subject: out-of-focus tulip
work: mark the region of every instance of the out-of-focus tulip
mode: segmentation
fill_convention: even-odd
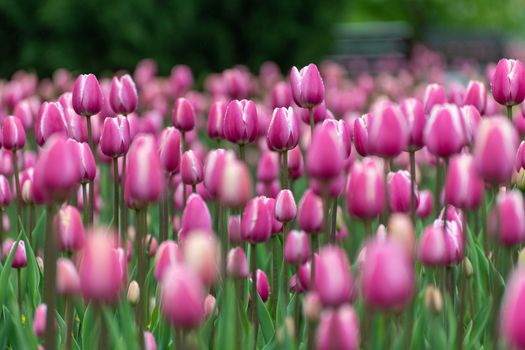
[[[409,126],[399,106],[392,103],[383,103],[372,110],[373,115],[368,118],[368,123],[367,127],[368,133],[368,152],[375,155],[386,158],[390,158],[398,155],[407,147],[410,135]]]
[[[137,90],[134,82],[130,75],[126,74],[120,78],[115,77],[112,79],[110,91],[109,96],[109,100],[111,108],[116,114],[126,115],[135,111],[138,103],[138,99]]]
[[[199,325],[204,319],[204,305],[205,295],[204,286],[196,272],[182,264],[176,264],[170,266],[165,272],[160,284],[160,303],[162,312],[171,324],[179,329],[191,329]]]
[[[227,275],[232,278],[237,279],[242,279],[248,277],[248,268],[247,259],[244,250],[240,247],[236,247],[231,249],[228,253],[227,260]]]
[[[61,208],[55,215],[53,222],[55,232],[58,234],[60,245],[60,249],[63,251],[75,251],[80,250],[83,246],[85,238],[85,234],[81,216],[77,208],[69,205],[68,205]]]
[[[519,104],[525,99],[525,71],[522,64],[519,60],[507,59],[501,59],[498,63],[490,83],[493,97],[500,105],[511,106]]]
[[[54,134],[68,135],[68,124],[62,106],[57,102],[44,102],[40,107],[35,125],[35,138],[38,145],[41,146]]]
[[[423,232],[418,245],[418,258],[424,265],[433,266],[445,266],[450,264],[457,263],[463,258],[463,233],[458,224],[451,220],[447,222],[447,226],[444,232],[444,222],[438,219],[433,224],[426,227]]]
[[[193,75],[191,70],[188,66],[184,65],[177,65],[172,68],[169,79],[171,91],[174,97],[180,96],[190,90],[193,84]]]
[[[475,167],[473,157],[467,154],[455,155],[452,159],[451,159],[446,177],[444,189],[445,198],[445,202],[460,208],[469,209],[474,209],[478,207],[483,197],[484,183],[477,173]]]
[[[215,309],[216,305],[216,299],[213,295],[209,294],[210,295],[207,295],[205,299],[204,306],[205,319],[208,319],[211,315],[212,317],[213,312],[216,311],[215,314],[218,314],[218,310]]]
[[[271,226],[272,226],[271,230],[272,234],[277,234],[281,232],[283,228],[283,224],[275,217],[275,205],[276,203],[274,198],[262,196],[265,197],[264,201],[268,209],[269,213],[271,217]]]
[[[399,212],[406,213],[410,211],[410,198],[411,194],[410,185],[410,173],[405,170],[400,170],[393,173],[388,173],[388,181],[389,189],[388,193],[389,197],[389,205],[390,209],[394,212]],[[419,194],[416,186],[415,191],[415,204],[417,208],[419,199]]]
[[[439,289],[433,286],[429,286],[425,289],[424,296],[424,301],[425,307],[429,310],[434,313],[438,313],[442,311],[443,305],[443,301],[441,293]]]
[[[157,350],[157,347],[155,339],[152,333],[148,331],[147,330],[144,334],[145,350]]]
[[[158,281],[162,280],[163,274],[169,266],[182,262],[183,258],[182,254],[179,249],[177,243],[171,240],[169,240],[161,243],[157,250],[155,258],[155,268],[154,273],[155,277]]]
[[[511,246],[525,242],[525,206],[523,198],[519,191],[514,190],[509,192],[500,192],[496,199],[496,204],[494,207],[490,217],[490,230],[493,236],[496,236],[499,241],[504,245]]]
[[[500,333],[503,337],[507,345],[508,345],[516,349],[525,349],[525,324],[523,321],[523,313],[522,311],[525,306],[525,267],[519,267],[512,272],[506,285],[505,292],[500,310],[499,324]]]
[[[336,133],[336,137],[341,141],[344,153],[344,157],[345,159],[349,157],[351,153],[352,148],[351,139],[351,128],[349,124],[344,120],[326,119],[322,125],[323,128],[327,128],[334,131]]]
[[[210,286],[214,285],[219,273],[219,267],[220,261],[218,245],[215,235],[205,231],[194,231],[183,241],[183,249],[184,261],[187,266],[195,270],[205,285]]]
[[[354,164],[351,170],[346,191],[346,197],[349,213],[354,216],[363,219],[371,219],[377,216],[383,211],[385,203],[385,190],[383,165],[380,159],[373,158],[365,158],[362,162]]]
[[[195,185],[201,182],[203,178],[203,170],[201,161],[200,161],[192,150],[189,150],[183,153],[180,167],[181,177],[184,184],[191,185]]]
[[[14,110],[13,115],[19,119],[26,130],[30,130],[33,126],[37,116],[40,105],[40,102],[38,98],[27,98],[17,103]]]
[[[433,201],[432,192],[429,190],[424,190],[419,192],[419,198],[420,196],[419,204],[417,207],[416,213],[419,218],[426,218],[432,213],[433,207]]]
[[[94,156],[88,144],[84,142],[78,142],[72,139],[68,139],[67,141],[76,152],[77,153],[79,170],[80,182],[85,183],[95,180],[97,170]]]
[[[212,230],[211,216],[206,203],[199,194],[191,194],[188,198],[183,212],[181,221],[182,225],[180,233],[180,239],[184,241],[194,230],[204,231],[210,233]]]
[[[415,229],[411,219],[408,215],[396,213],[390,216],[388,220],[388,225],[387,230],[388,238],[393,240],[397,242],[403,246],[408,254],[412,257],[415,253],[416,239]]]
[[[131,140],[129,123],[126,117],[119,115],[114,118],[105,118],[99,144],[103,154],[109,157],[114,158],[124,155],[128,150]]]
[[[283,107],[287,108],[291,106],[293,100],[291,88],[289,84],[283,81],[280,81],[273,86],[271,92],[271,102],[272,108],[278,108]]]
[[[22,149],[24,147],[26,140],[26,136],[24,128],[22,124],[21,120],[13,116],[9,116],[4,119],[3,123],[2,132],[2,145],[5,149],[12,150]]]
[[[511,178],[514,167],[515,157],[518,146],[518,136],[510,121],[503,117],[495,117],[485,119],[481,122],[475,139],[474,152],[474,163],[478,172],[486,181],[496,183],[504,182]]]
[[[33,323],[33,332],[39,337],[44,337],[46,333],[46,325],[47,305],[45,304],[41,304],[36,308]]]
[[[258,163],[256,176],[257,180],[266,183],[271,183],[277,179],[279,174],[279,159],[276,153],[270,152],[266,152],[261,155]]]
[[[249,170],[246,165],[242,162],[234,159],[227,161],[222,172],[219,188],[218,187],[219,198],[222,204],[233,208],[242,206],[247,203],[251,196],[252,192],[252,185]]]
[[[290,190],[285,189],[280,191],[276,197],[275,208],[275,215],[276,219],[284,223],[288,222],[294,219],[297,213],[297,209],[295,201],[293,194]]]
[[[0,207],[4,208],[8,206],[11,201],[11,192],[9,184],[9,182],[5,176],[4,175],[0,175]]]
[[[292,180],[295,180],[302,176],[304,169],[303,159],[300,147],[297,146],[288,152],[288,169],[289,175]]]
[[[305,108],[312,108],[312,107],[320,104],[324,100],[325,88],[319,70],[315,64],[309,64],[308,66],[304,67],[299,71],[296,67],[293,67],[290,73],[290,81],[293,99],[298,106]]]
[[[80,278],[77,270],[75,266],[72,261],[66,258],[61,257],[57,261],[57,275],[56,286],[57,292],[61,295],[74,295],[80,292]]]
[[[262,301],[265,302],[268,300],[270,293],[270,287],[266,273],[262,270],[258,269],[256,270],[257,286],[257,291]],[[252,281],[254,276],[250,276],[250,280]]]
[[[484,83],[480,81],[471,80],[468,84],[463,101],[463,105],[472,105],[478,110],[480,114],[484,113],[487,102],[487,93],[486,88]]]
[[[84,116],[91,116],[100,112],[104,101],[104,97],[98,81],[95,75],[91,74],[82,74],[76,79],[72,93],[72,102],[73,108],[77,114]]]
[[[265,197],[260,196],[252,199],[247,204],[242,216],[241,227],[241,236],[243,240],[252,243],[252,244],[265,242],[270,238],[272,226],[272,213],[270,213],[269,209],[265,202]]]
[[[182,132],[187,132],[192,130],[195,126],[195,113],[194,108],[191,102],[187,98],[179,97],[175,102],[172,114],[172,120],[173,124],[176,128]]]
[[[376,239],[366,245],[366,255],[364,263],[361,270],[361,285],[362,291],[366,304],[374,308],[385,309],[400,309],[411,299],[415,285],[415,272],[411,256],[407,252],[399,242],[392,240],[380,240]]]
[[[337,309],[328,309],[324,310],[321,316],[317,330],[316,338],[317,350],[329,350],[333,349],[348,350],[357,350],[359,347],[359,323],[358,318],[352,306],[347,304]]]
[[[322,309],[322,305],[319,299],[319,296],[314,292],[310,292],[303,298],[303,314],[307,320],[312,321],[316,321],[319,319]]]
[[[312,108],[312,115],[314,124],[318,124],[327,118],[327,109],[324,101],[317,105]],[[298,116],[305,124],[310,125],[310,112],[308,108],[302,108],[298,107],[294,110]]]
[[[424,141],[423,134],[427,119],[425,113],[423,105],[418,99],[412,98],[407,98],[401,102],[400,107],[403,114],[407,122],[409,131],[409,135],[408,148],[414,150],[418,150],[424,146]]]
[[[294,110],[291,106],[287,108],[282,107],[280,108],[276,108],[273,112],[267,134],[267,143],[270,149],[274,151],[280,152],[289,150],[297,146],[299,139],[300,130]]]
[[[315,260],[314,281],[315,290],[318,295],[323,306],[328,307],[336,307],[350,301],[354,293],[354,283],[353,278],[345,252],[340,248],[333,246],[326,246],[320,250],[319,255]]]
[[[154,136],[150,135],[141,135],[136,137],[132,143],[128,153],[128,160],[125,181],[125,185],[124,196],[129,195],[128,199],[136,204],[136,206],[143,206],[150,202],[155,202],[159,200],[163,194],[164,187],[159,154]]]
[[[464,120],[465,128],[467,143],[470,145],[474,143],[474,139],[476,135],[479,125],[481,121],[481,116],[478,110],[474,106],[470,105],[465,106],[461,107],[461,113]]]
[[[432,110],[435,105],[445,104],[447,101],[446,95],[444,89],[441,85],[437,84],[429,84],[426,88],[424,94],[423,102],[425,114],[430,114]]]
[[[461,111],[457,105],[449,104],[437,105],[432,110],[424,131],[424,141],[430,153],[439,157],[449,157],[454,154],[459,152],[466,143],[467,139],[463,117]]]
[[[292,265],[301,265],[305,263],[310,257],[310,248],[309,239],[307,235],[302,231],[291,230],[286,237],[284,249],[284,257],[287,262]]]
[[[323,204],[321,198],[316,195],[310,188],[304,194],[299,204],[299,206],[297,218],[299,227],[303,230],[308,233],[318,233],[323,227],[324,219]]]
[[[258,131],[258,119],[256,106],[254,102],[250,100],[233,100],[228,105],[224,117],[223,131],[225,139],[233,143],[240,144],[246,144],[255,141]]]
[[[328,127],[319,126],[315,129],[314,134],[307,153],[306,166],[308,174],[314,178],[323,181],[327,181],[335,178],[342,173],[345,156],[342,142],[335,131]]]
[[[222,185],[222,173],[225,168],[225,164],[230,160],[235,159],[233,152],[227,151],[223,149],[216,149],[209,152],[206,157],[204,164],[203,177],[203,181],[206,188],[212,197],[215,198],[219,195],[219,189]]]
[[[236,99],[240,99],[245,98],[249,95],[250,86],[250,76],[245,70],[237,68],[228,69],[223,72],[223,81],[226,91],[230,98]]]
[[[239,215],[230,215],[229,219],[228,228],[228,236],[230,241],[234,244],[238,244],[242,242],[241,233],[241,219]]]
[[[224,120],[224,116],[226,112],[227,104],[223,101],[217,101],[212,103],[210,107],[207,124],[207,132],[209,137],[213,139],[221,139],[224,137],[223,124]]]

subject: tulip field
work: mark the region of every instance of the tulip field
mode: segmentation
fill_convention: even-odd
[[[175,65],[168,77],[158,75],[155,60],[140,61],[133,72],[98,76],[60,70],[49,80],[21,70],[0,84],[0,349],[238,349],[401,349],[525,349],[525,208],[525,71],[521,61],[506,58],[482,68],[475,66],[452,75],[435,53],[421,49],[400,67],[375,73],[349,73],[342,65],[329,61],[281,71],[275,63],[265,62],[255,74],[242,65],[195,80],[189,66]]]

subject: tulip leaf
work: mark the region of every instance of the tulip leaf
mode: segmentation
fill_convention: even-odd
[[[22,233],[20,233],[15,241],[13,246],[7,259],[6,260],[1,273],[0,274],[0,286],[2,286],[0,289],[0,304],[5,305],[5,298],[8,291],[12,292],[12,286],[8,282],[10,274],[12,268],[12,264],[16,250],[17,250],[19,242],[22,236]]]
[[[82,322],[81,337],[82,335],[82,349],[93,349],[97,348],[98,344],[99,332],[99,328],[96,324],[96,313],[93,305],[89,304],[86,308]]]
[[[256,293],[257,297],[257,310],[259,319],[259,323],[264,339],[268,343],[274,337],[275,331],[273,323],[269,313],[266,306],[260,297],[258,293]]]
[[[128,348],[124,345],[124,341],[120,334],[119,328],[116,321],[115,322],[114,316],[107,308],[103,308],[103,315],[105,323],[103,326],[107,326],[109,330],[110,339],[111,343],[111,349],[121,349],[123,350]]]

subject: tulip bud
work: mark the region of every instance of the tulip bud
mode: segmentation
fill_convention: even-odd
[[[292,92],[289,84],[283,81],[280,81],[273,85],[271,92],[271,102],[272,108],[280,108],[282,107],[287,108],[291,106],[293,102]]]
[[[240,247],[235,247],[230,250],[227,257],[227,275],[232,278],[237,279],[242,279],[248,277],[248,268],[247,259],[243,249]]]
[[[223,130],[225,139],[233,143],[240,144],[246,144],[255,141],[258,133],[258,119],[256,106],[254,102],[250,100],[234,100],[229,103],[225,112]]]
[[[138,283],[134,280],[132,280],[129,285],[127,293],[127,300],[130,304],[135,305],[137,305],[140,299],[140,288]]]
[[[351,350],[357,350],[359,347],[359,323],[358,318],[352,306],[347,304],[337,309],[327,309],[323,311],[317,330],[316,337],[317,349],[320,350],[340,349]]]
[[[329,127],[325,127],[321,126],[316,128],[313,135],[312,140],[308,149],[306,163],[308,175],[321,181],[327,181],[335,178],[342,172],[345,156],[341,139],[337,138],[337,133]]]
[[[182,254],[179,249],[178,245],[173,241],[169,240],[161,243],[157,250],[155,257],[155,267],[154,274],[157,281],[161,281],[164,273],[167,268],[172,265],[182,261],[183,259]]]
[[[298,106],[305,108],[311,108],[323,102],[325,90],[322,78],[316,65],[314,64],[309,64],[308,66],[304,67],[299,71],[296,67],[293,67],[290,73],[290,82],[293,99]]]
[[[241,161],[235,160],[230,160],[225,164],[220,177],[220,184],[218,188],[218,195],[222,204],[228,207],[233,208],[240,207],[246,204],[250,198],[252,193],[252,185],[249,170],[245,164]]]
[[[317,105],[312,108],[312,114],[314,125],[320,123],[326,119],[328,114],[325,102],[324,101]],[[307,108],[302,108],[298,107],[294,109],[296,114],[306,125],[310,125],[310,110]]]
[[[154,336],[153,335],[151,332],[146,331],[145,333],[144,331],[145,350],[157,350],[157,347]]]
[[[310,188],[304,194],[299,204],[298,214],[297,218],[298,222],[300,228],[308,233],[318,233],[322,228],[324,223],[324,219],[323,204],[321,198],[316,195]]]
[[[407,213],[410,211],[411,189],[411,184],[410,173],[405,170],[400,170],[393,173],[388,173],[388,181],[389,189],[388,193],[389,197],[389,206],[392,212],[398,212]],[[416,208],[419,201],[419,197],[417,187],[415,189],[415,202]]]
[[[245,98],[249,95],[249,91],[250,77],[248,73],[242,69],[236,68],[228,69],[223,72],[223,82],[225,86],[227,92],[230,98],[239,98],[237,99]]]
[[[24,147],[26,140],[26,136],[24,128],[22,124],[21,120],[13,116],[9,116],[4,119],[3,123],[2,136],[2,146],[6,149],[15,151]]]
[[[35,125],[35,138],[38,145],[43,146],[46,141],[54,134],[68,135],[68,123],[62,107],[59,102],[44,102],[40,107]]]
[[[521,62],[519,60],[507,59],[501,59],[498,63],[490,83],[493,97],[500,105],[511,106],[519,104],[525,99],[525,72]]]
[[[366,245],[366,255],[361,274],[361,285],[364,299],[366,304],[372,307],[382,309],[398,309],[403,307],[411,298],[413,294],[415,283],[415,275],[413,263],[411,258],[403,247],[399,243],[392,240],[375,240]],[[395,275],[391,271],[396,271]]]
[[[57,273],[56,286],[57,292],[61,295],[76,295],[80,290],[80,278],[77,270],[75,266],[72,261],[66,258],[59,258],[57,261]]]
[[[95,75],[91,74],[82,74],[76,79],[72,93],[72,104],[76,113],[83,116],[91,116],[100,112],[104,101],[104,97],[98,81]]]
[[[44,337],[46,333],[46,325],[47,305],[45,304],[41,304],[36,308],[33,323],[33,331],[37,337]]]
[[[379,215],[384,210],[385,196],[384,173],[382,162],[378,159],[374,158],[365,158],[362,162],[354,164],[351,170],[346,191],[346,197],[349,214],[362,219],[371,219]]]
[[[60,249],[67,252],[80,250],[83,246],[85,238],[84,229],[80,213],[76,207],[70,206],[69,205],[61,208],[55,215],[53,222],[55,232],[59,235]]]
[[[468,145],[472,145],[474,143],[476,134],[481,120],[481,116],[478,110],[474,106],[470,105],[465,106],[461,107],[461,114],[462,114],[465,126],[466,138]]]
[[[18,243],[14,256],[12,263],[12,267],[17,269],[22,268],[27,266],[27,258],[25,246],[25,242],[21,240]],[[11,244],[10,253],[15,247],[16,241]]]
[[[205,299],[204,305],[204,309],[205,319],[208,319],[214,312],[215,310],[215,315],[219,314],[218,313],[218,309],[215,309],[216,305],[216,300],[214,296],[210,294],[208,294]]]
[[[423,135],[427,119],[425,113],[423,105],[418,99],[413,98],[409,98],[402,101],[400,105],[401,110],[405,118],[408,125],[409,133],[409,139],[408,143],[409,149],[417,150],[424,146],[424,139]]]
[[[191,194],[188,198],[182,215],[181,224],[182,222],[180,237],[183,241],[190,235],[192,231],[198,230],[210,233],[212,232],[211,216],[206,203],[199,194]]]
[[[496,202],[491,214],[489,224],[490,230],[492,235],[497,237],[500,242],[506,246],[511,246],[525,242],[525,206],[523,198],[519,191],[514,190],[509,192],[501,192],[497,195]]]
[[[179,97],[175,102],[172,114],[172,120],[173,124],[176,128],[182,132],[187,132],[192,130],[195,126],[195,113],[194,108],[190,101],[185,98]]]
[[[189,185],[195,185],[201,182],[203,177],[203,173],[202,164],[193,151],[190,150],[183,153],[181,163],[181,175],[183,183]]]
[[[9,182],[5,176],[4,175],[0,175],[0,207],[3,208],[7,207],[11,201],[11,191],[9,186]]]
[[[208,136],[213,139],[222,139],[224,136],[223,126],[224,118],[227,106],[225,102],[221,101],[217,101],[212,103],[209,113],[208,117],[207,128]]]
[[[286,237],[284,249],[284,258],[286,262],[292,265],[301,265],[305,263],[310,257],[310,245],[308,236],[302,231],[291,230]]]
[[[457,105],[449,104],[437,105],[432,110],[424,131],[424,140],[428,150],[434,155],[441,157],[449,157],[455,153],[458,153],[467,142],[463,117],[461,111]]]
[[[266,152],[261,155],[258,165],[256,176],[258,181],[266,183],[270,183],[274,181],[278,178],[279,172],[279,161],[276,153],[270,152]]]
[[[402,245],[405,249],[409,256],[414,256],[415,250],[416,240],[416,236],[414,226],[409,216],[404,214],[394,214],[389,217],[388,223],[388,230],[387,228],[388,238],[393,240]]]
[[[423,100],[424,110],[426,114],[430,114],[434,106],[437,105],[445,104],[447,101],[446,95],[444,89],[441,85],[437,84],[430,84],[426,87]]]
[[[445,230],[443,221],[438,219],[433,224],[426,227],[423,232],[418,245],[418,258],[422,264],[429,266],[444,266],[460,262],[463,258],[463,233],[457,223],[452,220],[448,221]]]
[[[68,139],[67,141],[76,152],[77,156],[80,176],[80,183],[87,183],[95,180],[97,170],[94,156],[87,142],[80,143],[72,139]]]
[[[283,108],[276,108],[273,112],[269,127],[268,126],[267,139],[268,147],[272,150],[278,152],[286,151],[296,147],[299,141],[300,130],[293,107]]]
[[[506,285],[505,292],[502,301],[499,318],[500,324],[500,333],[508,346],[517,349],[521,349],[525,348],[525,323],[521,321],[523,316],[522,310],[525,306],[524,302],[525,288],[525,269],[522,267],[518,267],[512,272]]]
[[[36,97],[32,98],[27,98],[17,103],[14,110],[13,115],[19,119],[26,130],[30,130],[32,128],[38,114],[38,111],[40,107],[40,100]]]
[[[460,208],[470,209],[474,209],[478,207],[483,196],[484,186],[483,180],[479,177],[475,169],[474,160],[471,155],[465,154],[453,156],[450,162],[445,182],[445,202]]]
[[[268,300],[270,293],[270,288],[267,276],[265,272],[262,270],[258,269],[256,270],[257,286],[257,291],[262,301],[265,302]],[[251,280],[253,284],[253,277],[251,274],[250,278],[250,282]]]
[[[205,294],[203,284],[197,274],[191,269],[182,264],[176,264],[170,266],[166,271],[160,283],[160,303],[162,312],[171,324],[178,329],[191,329],[196,327],[204,320],[204,306]]]
[[[217,241],[214,235],[204,231],[194,231],[184,240],[183,251],[185,264],[197,272],[203,282],[207,286],[213,286],[218,276],[220,259],[218,249]]]
[[[272,216],[265,202],[265,197],[254,197],[249,201],[242,215],[241,228],[241,236],[243,240],[252,243],[252,244],[265,242],[270,238],[272,226]]]
[[[480,125],[475,139],[474,152],[473,152],[476,169],[479,175],[489,182],[499,183],[504,182],[511,178],[514,166],[516,152],[518,145],[518,136],[510,121],[503,117],[495,117],[483,120]]]
[[[163,194],[163,178],[161,170],[160,160],[155,139],[153,135],[140,135],[134,139],[129,150],[124,192],[125,196],[127,190],[128,198],[138,206],[143,206],[150,202],[155,202],[159,200]]]
[[[222,174],[226,163],[230,160],[235,159],[235,155],[230,151],[226,151],[223,149],[217,149],[209,152],[205,159],[203,173],[203,181],[206,188],[212,197],[214,198],[218,196],[220,187],[222,182]]]
[[[425,288],[424,297],[424,303],[427,309],[434,313],[440,313],[443,307],[443,302],[442,295],[439,289],[433,286],[429,286]]]
[[[480,81],[471,80],[468,84],[467,89],[463,101],[464,105],[472,105],[478,110],[480,114],[484,113],[487,102],[487,92],[484,83]]]
[[[228,230],[228,234],[230,242],[236,245],[242,242],[241,235],[241,219],[239,215],[230,215],[229,219]]]
[[[513,178],[514,181],[513,182],[520,191],[524,192],[525,190],[525,169],[521,168],[515,175]]]
[[[179,131],[174,127],[166,127],[162,132],[160,136],[159,147],[159,152],[161,165],[164,171],[170,174],[176,173],[179,171],[181,160],[181,136]]]
[[[185,65],[177,65],[172,68],[170,75],[169,81],[172,93],[174,97],[180,96],[190,90],[193,84],[193,77],[191,69]]]
[[[136,88],[133,80],[130,75],[126,74],[120,78],[113,77],[110,90],[109,96],[109,100],[111,108],[116,114],[121,114],[126,115],[135,111],[138,103],[138,97]]]
[[[417,207],[416,214],[419,218],[426,218],[432,213],[433,207],[433,203],[432,192],[429,190],[422,190],[424,191],[420,191],[419,196],[420,197],[419,204]]]
[[[297,146],[288,152],[288,172],[291,179],[294,180],[298,179],[302,174],[304,170],[303,169],[303,158],[301,152],[300,147]]]
[[[290,190],[285,189],[280,191],[276,197],[275,204],[275,212],[274,212],[276,219],[283,223],[285,223],[293,220],[297,213],[297,209],[295,201],[293,194]]]
[[[353,278],[347,258],[343,250],[337,247],[332,246],[328,246],[321,249],[318,256],[315,260],[315,269],[314,284],[315,290],[319,296],[321,303],[326,307],[336,307],[350,301],[354,292],[354,283]]]
[[[384,103],[375,108],[372,113],[373,115],[368,118],[368,123],[367,127],[368,133],[368,152],[375,155],[386,158],[397,156],[407,147],[410,135],[407,121],[404,117],[399,106],[392,103]]]
[[[113,158],[119,157],[125,154],[128,150],[131,141],[129,121],[126,117],[119,115],[113,118],[105,118],[100,139],[100,149],[104,155]]]
[[[320,301],[319,296],[314,292],[310,292],[306,294],[303,300],[303,314],[308,321],[316,321],[318,320],[322,310],[322,305]]]

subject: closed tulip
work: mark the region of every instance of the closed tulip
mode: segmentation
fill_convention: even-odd
[[[207,231],[194,231],[183,241],[183,249],[184,261],[186,265],[196,271],[203,283],[207,286],[213,286],[218,278],[220,257],[218,244],[215,235]]]
[[[47,305],[45,304],[41,304],[36,308],[33,323],[33,332],[39,337],[44,337],[46,333],[46,323],[47,309]]]
[[[283,107],[287,108],[291,106],[293,102],[292,92],[289,84],[283,81],[279,81],[272,87],[271,94],[271,102],[272,108],[278,108]]]
[[[338,309],[326,309],[322,312],[316,334],[316,342],[318,350],[329,350],[333,349],[348,350],[355,350],[359,349],[359,320],[352,306],[347,303]]]
[[[499,323],[500,321],[499,327],[500,333],[505,340],[506,344],[516,349],[525,349],[525,323],[522,322],[523,314],[522,310],[525,306],[525,267],[519,267],[512,272],[506,285],[505,292],[500,310]]]
[[[354,216],[363,219],[371,219],[379,215],[384,210],[385,200],[385,190],[383,164],[378,158],[365,158],[362,162],[354,164],[351,170],[346,191],[346,197],[349,213]]]
[[[67,141],[70,145],[76,152],[78,159],[78,168],[80,175],[80,183],[87,183],[95,180],[97,170],[94,156],[88,144],[84,142],[85,143],[78,142],[72,139],[68,139]]]
[[[257,292],[263,303],[267,301],[269,297],[270,293],[270,287],[266,273],[262,270],[258,269],[256,270],[257,286]],[[251,276],[250,278],[251,282],[253,280],[253,276]]]
[[[324,101],[319,104],[313,107],[311,114],[315,125],[323,121],[327,118],[328,113],[327,112],[327,108]],[[310,110],[307,108],[296,107],[294,110],[296,114],[299,118],[304,123],[308,125],[310,124]]]
[[[490,217],[490,230],[493,236],[495,236],[504,246],[513,246],[525,242],[525,206],[522,195],[519,191],[514,190],[509,192],[500,192],[496,199],[496,204],[494,207]]]
[[[57,261],[57,275],[56,286],[57,292],[61,295],[75,295],[80,292],[80,278],[77,270],[75,266],[72,261],[66,258],[59,258]]]
[[[25,243],[24,241],[20,240],[16,248],[12,262],[12,267],[18,269],[22,268],[27,266],[27,256],[26,252]],[[10,252],[15,248],[16,242],[13,242],[11,245]]]
[[[417,206],[416,215],[420,218],[426,218],[432,213],[433,205],[433,201],[432,192],[429,190],[424,190],[419,192],[419,198],[420,196],[419,205]]]
[[[3,208],[7,207],[11,201],[11,192],[9,184],[9,182],[5,176],[4,175],[0,175],[0,207]]]
[[[446,94],[443,87],[438,84],[429,84],[426,88],[424,94],[423,100],[424,110],[426,114],[430,114],[432,110],[435,105],[445,104],[447,101]]]
[[[256,106],[254,102],[250,100],[233,100],[228,105],[225,113],[223,129],[225,139],[233,143],[240,144],[245,144],[254,142],[258,133],[258,119]]]
[[[30,130],[33,126],[35,121],[38,114],[38,111],[40,107],[40,103],[39,98],[27,98],[18,102],[15,107],[13,115],[19,119],[26,130]]]
[[[369,120],[373,117],[369,115],[371,114],[366,114],[361,117],[355,119],[353,132],[354,136],[354,143],[356,150],[361,156],[365,157],[369,155],[368,136],[368,128]]]
[[[248,275],[248,268],[247,259],[243,249],[240,247],[236,247],[231,249],[228,253],[227,260],[227,266],[226,270],[229,277],[236,279],[245,279]]]
[[[399,106],[391,103],[384,103],[375,108],[372,112],[373,117],[368,119],[368,152],[375,155],[386,158],[397,156],[407,147],[410,135],[409,127],[407,121],[403,115]]]
[[[422,102],[417,99],[413,98],[407,98],[401,102],[400,107],[403,114],[407,122],[409,131],[409,135],[408,148],[414,150],[418,150],[424,146],[424,137],[423,137],[425,125],[427,120]]]
[[[354,290],[354,283],[353,278],[345,252],[341,248],[333,246],[326,246],[320,250],[319,255],[315,260],[314,285],[316,293],[318,294],[321,302],[325,307],[337,307],[350,301],[353,296]]]
[[[224,166],[222,174],[219,174],[220,183],[218,189],[218,197],[222,204],[232,208],[240,207],[246,204],[251,197],[252,193],[252,183],[248,168],[244,163],[235,159],[230,159]]]
[[[210,107],[207,124],[207,128],[208,136],[213,139],[222,139],[224,136],[223,126],[225,111],[226,113],[227,104],[223,101],[217,101],[212,103]]]
[[[169,174],[177,173],[180,169],[181,157],[181,136],[179,131],[174,127],[166,127],[162,132],[160,136],[159,147],[159,153],[160,157],[161,165],[164,171]]]
[[[26,136],[24,128],[22,124],[21,120],[13,116],[9,116],[4,119],[3,123],[2,134],[2,145],[5,149],[12,150],[22,149],[24,147],[26,140]]]
[[[310,248],[309,239],[307,235],[302,231],[291,230],[286,237],[285,241],[284,252],[284,258],[289,264],[298,266],[304,264],[310,257]]]
[[[100,139],[100,148],[103,154],[109,157],[114,158],[124,155],[128,150],[131,140],[129,123],[127,118],[121,115],[119,115],[113,118],[105,118]]]
[[[308,233],[316,233],[320,232],[323,227],[324,221],[323,204],[321,198],[314,193],[310,188],[304,194],[299,204],[298,214],[297,216],[298,224],[300,228]]]
[[[297,146],[299,139],[300,131],[297,119],[293,107],[284,108],[286,107],[282,107],[280,108],[276,108],[273,112],[267,134],[267,143],[270,149],[277,152],[287,151]]]
[[[183,261],[183,256],[179,249],[177,243],[171,240],[168,240],[161,243],[156,252],[155,259],[155,266],[154,275],[157,281],[161,281],[164,273],[169,266],[179,263]]]
[[[449,104],[437,105],[432,110],[430,116],[424,131],[424,140],[429,152],[438,157],[449,157],[460,151],[467,141],[463,117],[461,111],[457,105]]]
[[[525,72],[522,64],[519,60],[507,59],[501,59],[498,63],[494,72],[490,83],[493,97],[500,105],[511,106],[519,104],[525,99]]]
[[[58,234],[60,246],[60,250],[68,252],[72,252],[80,250],[83,246],[85,238],[85,234],[81,216],[77,208],[69,205],[68,205],[61,208],[55,215],[53,222],[55,232]]]
[[[483,82],[479,81],[471,80],[468,84],[463,101],[463,105],[472,105],[478,110],[480,114],[483,114],[485,110],[487,102],[487,93],[486,88]]]
[[[290,190],[285,189],[280,191],[276,197],[275,208],[275,215],[276,219],[284,223],[291,221],[294,219],[297,213],[297,208],[293,194]]]
[[[130,75],[126,74],[120,78],[113,77],[110,90],[109,96],[109,100],[111,108],[115,114],[119,114],[126,115],[135,111],[138,103],[138,99],[137,90],[134,82]]]
[[[463,233],[461,228],[455,221],[451,220],[447,222],[446,230],[444,232],[444,225],[443,220],[439,219],[425,228],[418,244],[418,258],[422,264],[430,266],[446,266],[451,264],[455,264],[461,261],[463,257]]]
[[[100,112],[104,101],[104,97],[98,81],[95,75],[91,74],[82,74],[76,79],[72,93],[72,104],[76,113],[83,116],[91,116]]]
[[[200,161],[192,150],[190,150],[183,153],[181,162],[181,166],[180,170],[183,183],[189,185],[195,185],[201,182],[203,178],[203,170],[201,161]]]
[[[465,106],[461,107],[461,113],[463,117],[464,121],[465,129],[467,144],[470,145],[474,144],[476,134],[481,120],[481,116],[478,110],[474,106],[470,105]]]
[[[329,127],[320,126],[315,129],[313,137],[308,149],[306,161],[306,168],[309,175],[321,181],[327,181],[335,178],[342,172],[345,155],[342,142],[335,131]]]
[[[460,208],[469,209],[476,209],[479,205],[482,199],[484,190],[484,183],[477,173],[475,167],[473,157],[467,154],[461,154],[453,157],[450,162],[445,181],[444,191],[446,204],[448,203]]]
[[[180,97],[175,102],[173,109],[172,116],[172,120],[173,124],[176,128],[182,132],[187,132],[192,130],[195,126],[195,111],[193,106],[191,102],[186,98]]]
[[[241,227],[241,236],[243,240],[252,243],[252,244],[265,242],[270,238],[272,227],[272,215],[270,212],[268,207],[265,202],[265,197],[259,197],[252,198],[247,204],[242,216]]]
[[[191,194],[188,198],[186,205],[182,214],[180,239],[185,240],[191,232],[195,230],[204,231],[210,233],[212,232],[211,216],[208,208],[205,202],[199,194]]]
[[[68,135],[68,123],[62,107],[59,102],[44,102],[40,107],[35,125],[35,138],[38,145],[41,146],[54,134]]]
[[[410,196],[411,192],[410,187],[410,173],[405,170],[400,170],[393,173],[388,173],[388,183],[389,189],[388,193],[389,197],[389,205],[390,209],[394,212],[398,212],[407,213],[410,211]],[[415,204],[417,208],[419,200],[419,195],[416,186],[415,191]]]
[[[260,156],[257,168],[256,176],[257,180],[266,183],[271,183],[277,179],[279,174],[279,158],[276,153],[270,152],[265,152]]]
[[[296,104],[304,108],[311,108],[323,102],[325,91],[324,85],[319,70],[315,64],[309,64],[308,66],[304,67],[299,71],[296,67],[293,67],[290,73],[290,82],[293,98]]]

